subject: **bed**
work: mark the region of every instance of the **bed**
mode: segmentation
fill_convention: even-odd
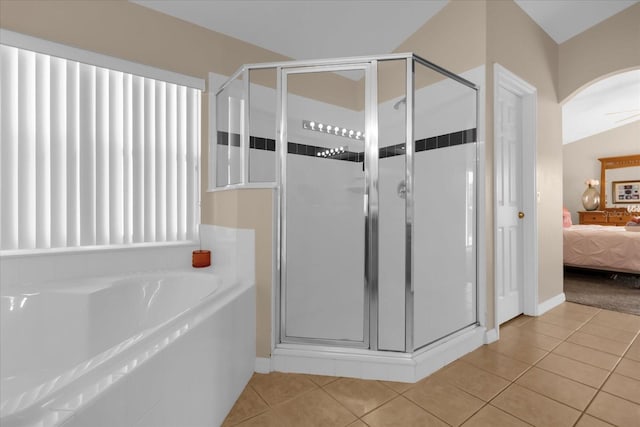
[[[625,227],[593,225],[573,225],[563,229],[563,258],[565,266],[640,274],[640,232],[625,231]]]

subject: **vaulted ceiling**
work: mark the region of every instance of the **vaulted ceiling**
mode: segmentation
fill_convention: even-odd
[[[325,58],[390,53],[443,8],[449,0],[186,0],[129,0],[135,3],[284,55],[296,59]],[[633,111],[640,107],[640,73],[632,73],[601,85],[576,97],[564,106],[564,143],[568,142],[640,119],[637,115],[632,117],[616,114],[622,111]],[[560,44],[632,5],[640,0],[514,0],[551,38]],[[583,123],[591,123],[587,131]]]

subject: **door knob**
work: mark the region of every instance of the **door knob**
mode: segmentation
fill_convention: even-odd
[[[522,219],[522,217],[523,219],[525,215],[524,212],[520,211],[518,214],[518,218]]]

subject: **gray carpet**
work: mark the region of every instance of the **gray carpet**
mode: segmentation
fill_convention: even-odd
[[[615,274],[607,272],[572,269],[565,269],[564,284],[564,292],[567,301],[631,314],[640,315],[640,275],[622,274]]]

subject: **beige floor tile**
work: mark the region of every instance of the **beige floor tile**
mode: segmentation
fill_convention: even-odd
[[[620,362],[614,371],[614,372],[640,381],[640,362],[632,360],[633,359],[622,358]]]
[[[637,427],[640,419],[640,405],[635,404],[627,400],[619,398],[604,392],[599,392],[592,403],[587,409],[587,413],[612,424],[621,427]]]
[[[525,427],[531,425],[519,419],[491,405],[487,405],[471,417],[468,421],[463,424],[463,427]]]
[[[602,390],[614,395],[631,401],[637,404],[640,404],[640,381],[628,377],[613,373],[606,382],[602,388]],[[640,417],[639,419],[639,425],[640,423]]]
[[[536,365],[538,367],[573,380],[595,388],[599,388],[603,384],[609,373],[607,370],[590,365],[552,353],[550,353]]]
[[[569,311],[584,313],[594,315],[601,311],[601,309],[596,307],[581,304],[570,302],[566,302],[557,307]]]
[[[426,411],[402,396],[401,395],[368,414],[362,418],[368,426],[375,427],[395,427],[399,426],[406,427],[447,427],[446,423]]]
[[[596,418],[587,414],[583,414],[579,421],[578,422],[575,427],[608,427],[612,426],[612,425]]]
[[[603,310],[593,317],[592,321],[596,323],[614,328],[631,332],[638,332],[640,329],[640,316],[636,316],[631,314],[622,313],[605,310]]]
[[[322,387],[330,383],[339,379],[340,377],[331,376],[315,375],[306,375],[306,377],[316,384]]]
[[[395,382],[389,381],[380,381],[380,383],[381,383],[398,393],[403,393],[416,385],[414,384],[416,383]]]
[[[567,329],[576,330],[582,326],[585,322],[585,320],[577,320],[571,317],[571,313],[567,314],[562,314],[546,313],[537,318],[541,321],[555,325],[560,326]]]
[[[580,321],[585,322],[589,320],[596,314],[600,311],[600,309],[593,307],[576,304],[567,303],[569,304],[562,304],[549,311],[548,313]]]
[[[597,391],[596,389],[566,378],[538,368],[534,367],[518,379],[516,383],[522,386],[581,411],[585,409],[595,395]]]
[[[525,426],[530,424],[544,426],[606,427],[611,425],[640,427],[640,317],[564,302],[539,318],[520,316],[502,325],[500,329],[501,341],[484,346],[456,361],[416,384],[384,381],[373,381],[325,376],[276,373],[254,375],[223,423],[223,427],[378,427],[391,426],[395,427],[460,425],[471,426]]]
[[[498,376],[460,360],[458,360],[449,365],[445,368],[433,376],[456,386],[470,394],[487,402],[508,386],[510,382]]]
[[[546,335],[563,340],[567,339],[574,331],[573,329],[566,328],[541,321],[537,319],[534,319],[521,327],[526,330],[544,335]]]
[[[501,339],[492,343],[487,346],[488,349],[528,364],[532,365],[544,357],[548,352],[539,348],[525,344],[517,340],[512,340],[508,338],[501,338]]]
[[[254,374],[249,383],[260,396],[272,407],[286,401],[319,387],[303,374],[288,374],[277,372],[272,372],[268,374]]]
[[[462,360],[467,362],[475,366],[497,375],[510,381],[513,381],[531,366],[525,363],[489,350],[486,345],[463,357]]]
[[[604,352],[580,345],[569,342],[563,342],[551,352],[553,353],[585,363],[601,368],[609,370],[613,370],[620,358],[619,356]]]
[[[268,412],[253,418],[239,425],[242,427],[255,427],[259,426],[274,427],[323,427],[327,426],[338,427],[343,427],[348,425],[355,421],[356,417],[329,396],[326,392],[321,389],[316,389],[277,406]]]
[[[569,426],[573,426],[579,417],[581,412],[567,406],[516,384],[513,384],[491,402],[491,404],[516,417],[537,426],[552,426],[556,427]]]
[[[273,413],[273,409],[263,413],[263,414],[240,423],[235,426],[240,427],[284,427],[282,420],[278,419],[278,416]]]
[[[626,358],[632,359],[636,361],[640,361],[640,336],[638,336],[628,349],[624,356]]]
[[[399,394],[377,381],[348,378],[342,378],[325,386],[324,390],[354,414],[360,417],[385,403]]]
[[[270,409],[269,406],[264,402],[251,386],[246,386],[242,393],[234,405],[223,423],[223,427],[236,425],[240,422],[260,414]]]
[[[587,347],[613,354],[618,356],[622,356],[628,347],[628,344],[617,341],[580,332],[577,332],[567,339],[567,341]]]
[[[506,322],[501,325],[500,326],[501,329],[511,327],[518,327],[534,319],[535,318],[531,316],[521,315],[517,317]]]
[[[418,383],[417,386],[408,391],[403,395],[407,398],[449,424],[455,426],[459,425],[485,405],[483,401],[465,392],[454,386],[439,379],[432,378],[428,378]]]
[[[615,329],[593,322],[588,322],[580,328],[579,331],[588,334],[602,337],[628,344],[633,340],[636,334],[633,332]]]
[[[550,351],[554,349],[558,345],[563,342],[563,340],[546,335],[528,331],[521,328],[509,328],[511,329],[500,330],[500,339],[507,339],[539,348],[543,350]]]

